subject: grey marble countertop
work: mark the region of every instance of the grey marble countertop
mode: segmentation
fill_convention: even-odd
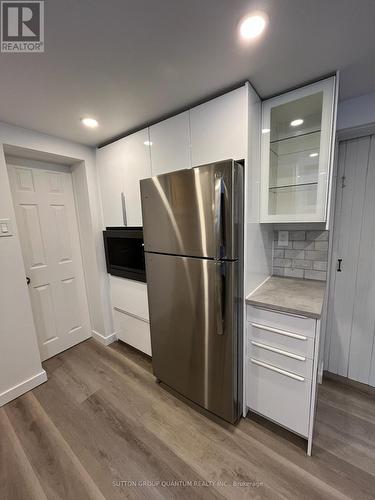
[[[326,286],[325,282],[318,281],[271,276],[266,282],[248,296],[245,301],[249,304],[259,306],[284,312],[298,314],[311,318],[320,319]]]

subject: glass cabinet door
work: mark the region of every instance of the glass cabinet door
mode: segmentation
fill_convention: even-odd
[[[335,80],[334,77],[263,102],[262,119],[262,175],[261,222],[325,221],[331,158],[332,128]]]

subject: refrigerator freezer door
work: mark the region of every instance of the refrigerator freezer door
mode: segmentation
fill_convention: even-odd
[[[237,261],[232,262],[146,253],[146,260],[153,360],[153,369],[156,377],[179,393],[231,423],[235,423],[239,415],[238,377],[237,352],[238,348],[237,327],[238,315],[237,278]]]
[[[233,260],[238,258],[238,228],[242,223],[242,201],[241,197],[242,189],[242,167],[231,160],[221,162],[141,180],[141,188],[145,251],[179,255],[202,257]]]

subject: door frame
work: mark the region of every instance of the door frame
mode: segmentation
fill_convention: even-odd
[[[340,142],[348,140],[367,136],[375,134],[375,123],[363,125],[355,127],[344,129],[337,131],[336,140]]]
[[[90,332],[93,337],[97,333],[93,329],[92,309],[93,305],[90,301],[88,282],[87,277],[90,273],[90,262],[89,247],[83,243],[83,228],[87,228],[91,242],[94,235],[92,228],[91,214],[89,202],[89,195],[87,182],[85,161],[53,154],[33,150],[31,155],[30,150],[3,144],[4,155],[7,168],[8,180],[10,183],[8,165],[15,164],[20,166],[41,168],[40,163],[45,164],[46,169],[52,169],[60,166],[68,168],[70,172],[73,186],[73,195],[79,235],[79,243],[82,261],[84,280],[84,286],[88,307]],[[16,219],[14,219],[14,226],[19,236],[20,233]],[[15,211],[15,204],[12,194],[12,202],[13,208]],[[36,333],[36,327],[34,318],[33,317],[34,328]],[[31,299],[29,295],[30,306],[31,308]]]

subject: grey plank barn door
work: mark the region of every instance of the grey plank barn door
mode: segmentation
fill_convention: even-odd
[[[331,289],[328,310],[326,362],[326,370],[366,384],[375,385],[375,348],[374,344],[375,312],[375,135],[340,142],[339,155],[332,258]]]

